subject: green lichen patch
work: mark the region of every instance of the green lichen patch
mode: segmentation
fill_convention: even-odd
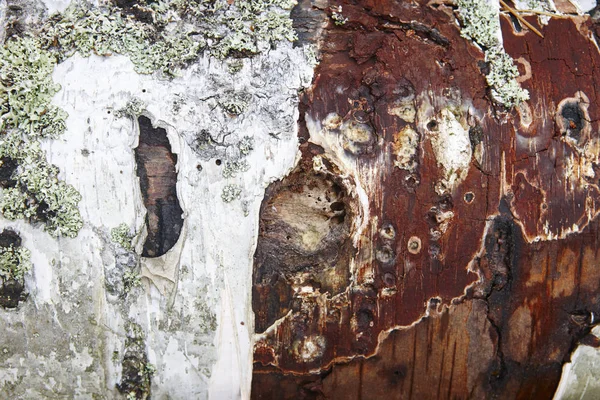
[[[466,38],[472,40],[482,48],[485,53],[485,58],[489,65],[490,71],[485,77],[491,90],[492,98],[498,103],[510,108],[524,101],[529,99],[528,91],[522,88],[516,79],[519,75],[518,70],[510,56],[506,54],[498,37],[500,30],[498,11],[484,0],[457,0],[459,16],[462,22],[461,35]]]
[[[136,72],[145,74],[161,71],[168,75],[174,75],[178,67],[197,58],[201,44],[192,40],[185,30],[167,31],[159,28],[161,24],[145,23],[123,14],[116,8],[95,8],[79,4],[73,4],[62,14],[54,15],[41,31],[39,35],[41,46],[55,53],[59,62],[77,52],[86,57],[93,53],[106,56],[116,53],[128,56],[134,64]]]
[[[221,196],[222,200],[227,203],[232,202],[232,201],[240,198],[241,196],[241,187],[238,185],[233,184],[229,184],[224,187]]]
[[[19,219],[25,219],[31,222],[42,222],[46,231],[54,237],[59,236],[75,237],[83,224],[78,208],[81,196],[74,187],[58,179],[59,171],[57,167],[48,163],[38,141],[34,140],[27,141],[21,136],[15,133],[0,135],[0,159],[9,160],[19,166],[12,171],[9,183],[2,187],[0,194],[0,210],[5,218],[12,220]]]
[[[252,56],[284,40],[295,41],[296,37],[288,12],[297,2],[286,0],[250,0],[230,3],[225,0],[202,0],[148,1],[142,0],[135,3],[135,7],[115,7],[101,8],[73,5],[60,15],[55,15],[42,31],[43,46],[57,50],[61,58],[70,56],[75,50],[85,56],[93,52],[99,55],[122,54],[128,56],[134,64],[137,72],[146,73],[160,71],[172,76],[178,68],[196,59],[202,50],[207,50],[214,56],[221,58],[232,56]]]
[[[254,148],[254,140],[252,137],[248,136],[244,136],[237,144],[239,151],[242,156],[245,156],[251,153],[251,152]]]
[[[241,159],[237,159],[239,160],[227,161],[223,169],[222,173],[225,178],[230,178],[235,176],[239,173],[248,171],[250,167],[249,163],[245,160]]]
[[[136,118],[141,115],[146,110],[146,105],[143,101],[136,97],[131,98],[124,107],[116,111],[115,114],[116,118],[127,117]]]
[[[251,96],[247,93],[243,93],[231,92],[232,93],[227,93],[219,100],[219,104],[228,114],[236,116],[244,113],[247,109],[251,100]]]
[[[132,240],[134,236],[131,232],[127,224],[122,222],[120,225],[112,229],[110,233],[111,239],[112,241],[120,246],[126,250],[130,251],[133,247],[132,244]]]
[[[348,18],[345,18],[342,13],[343,9],[341,5],[336,8],[333,12],[332,11],[331,17],[335,24],[339,26],[344,25],[348,22]]]
[[[211,46],[210,50],[212,55],[222,59],[229,56],[240,57],[255,55],[274,46],[277,42],[285,40],[295,41],[297,37],[292,25],[292,21],[289,17],[289,11],[296,4],[296,0],[255,0],[237,1],[227,6],[225,1],[192,1],[180,0],[175,2],[181,5],[187,3],[184,7],[191,7],[191,15],[203,16],[201,25],[206,28],[206,39]]]
[[[529,99],[529,95],[527,90],[521,88],[519,83],[516,79],[519,75],[519,71],[512,58],[499,48],[493,48],[485,52],[486,61],[490,64],[490,72],[487,74],[486,79],[491,89],[492,97],[502,104],[509,108],[517,105]]]
[[[123,290],[126,295],[136,288],[141,287],[142,283],[140,274],[134,270],[126,270],[123,275]]]
[[[30,256],[31,254],[27,248],[21,246],[21,239],[17,233],[10,229],[4,229],[0,236],[0,277],[4,280],[15,279],[22,281],[25,273],[30,270],[31,266]]]
[[[29,250],[21,245],[21,238],[16,232],[11,229],[4,229],[0,235],[0,279],[1,283],[0,290],[0,306],[11,308],[17,307],[19,301],[23,301],[27,298],[24,294],[24,275],[31,269],[32,265],[30,259],[31,254]]]
[[[0,51],[0,130],[17,129],[30,137],[55,137],[61,134],[65,128],[64,121],[67,115],[64,111],[50,104],[53,95],[57,93],[61,86],[53,83],[51,75],[56,64],[56,60],[53,54],[41,48],[38,40],[30,36],[7,41]]]

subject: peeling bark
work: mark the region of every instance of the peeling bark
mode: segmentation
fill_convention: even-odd
[[[591,19],[583,16],[552,18],[543,26],[535,16],[525,17],[543,33],[543,39],[526,30],[516,30],[508,15],[501,16],[504,47],[520,66],[521,82],[532,98],[509,112],[493,104],[484,77],[486,65],[480,50],[461,37],[451,6],[440,4],[361,1],[341,5],[346,24],[329,24],[324,32],[321,61],[312,86],[304,95],[301,119],[302,165],[313,165],[313,170],[301,171],[305,178],[323,168],[334,177],[351,181],[359,204],[350,233],[354,243],[347,265],[351,275],[349,288],[339,295],[310,283],[311,290],[290,290],[276,302],[255,301],[254,310],[258,317],[268,307],[277,303],[278,319],[259,336],[255,348],[253,399],[313,398],[375,399],[384,398],[553,398],[563,367],[578,344],[596,344],[590,332],[600,311],[598,299],[597,205],[599,191],[597,171],[599,152],[596,82],[600,62]],[[261,223],[278,224],[282,219],[267,211],[268,196],[262,208]],[[277,285],[260,289],[263,300],[280,292]],[[274,244],[273,238],[261,231],[258,249]],[[312,354],[318,349],[318,357],[296,356],[298,348]],[[302,279],[313,283],[314,272],[308,271]],[[308,150],[319,145],[318,156]],[[255,275],[261,264],[255,260]]]
[[[139,144],[135,151],[135,155],[137,166],[137,173],[140,179],[140,185],[145,207],[147,208],[146,222],[148,233],[142,254],[145,257],[159,257],[166,253],[177,241],[183,225],[182,210],[179,204],[176,190],[177,174],[176,169],[177,155],[173,154],[165,129],[153,127],[150,119],[141,115],[138,119],[139,131]]]

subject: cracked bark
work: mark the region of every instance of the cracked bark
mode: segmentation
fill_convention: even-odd
[[[528,30],[517,32],[508,16],[501,17],[505,49],[516,61],[532,99],[508,113],[492,104],[481,69],[486,69],[481,51],[460,36],[451,6],[421,2],[361,1],[342,3],[345,25],[328,24],[321,39],[322,58],[311,89],[304,93],[300,116],[301,166],[281,182],[272,185],[263,204],[260,226],[306,222],[306,212],[271,212],[272,193],[305,195],[309,190],[288,184],[286,180],[305,182],[318,170],[322,179],[345,179],[346,191],[355,203],[349,237],[353,238],[341,270],[352,276],[344,292],[328,290],[322,276],[331,280],[340,275],[326,273],[341,268],[324,265],[325,247],[308,255],[294,275],[284,270],[302,241],[261,230],[255,260],[254,305],[259,335],[255,346],[252,394],[255,399],[502,398],[553,398],[564,366],[577,344],[596,345],[597,339],[589,333],[600,310],[596,204],[599,200],[598,159],[598,105],[595,84],[600,55],[593,39],[597,28],[588,17],[573,16],[552,19],[542,27],[534,16],[526,18],[544,34],[543,40]],[[436,189],[447,174],[438,158],[435,140],[441,111],[450,107],[468,128],[472,157],[462,179],[445,191]],[[408,145],[401,133],[410,129],[417,133],[416,153],[407,157],[416,165],[398,168],[399,152]],[[257,283],[264,270],[264,249],[289,240],[293,242],[270,253],[271,286]],[[330,5],[319,3],[312,8],[331,13]]]

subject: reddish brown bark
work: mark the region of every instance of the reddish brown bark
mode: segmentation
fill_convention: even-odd
[[[518,34],[507,17],[502,17],[505,49],[522,67],[523,84],[532,98],[518,109],[506,111],[491,102],[484,75],[487,69],[481,51],[461,37],[452,8],[447,6],[385,1],[365,1],[342,5],[347,24],[327,26],[322,43],[322,60],[301,108],[302,162],[290,176],[269,188],[263,207],[254,278],[254,306],[258,332],[263,332],[256,345],[252,394],[256,399],[311,398],[351,399],[408,398],[552,398],[563,366],[577,342],[596,343],[587,336],[600,309],[596,203],[598,199],[598,110],[595,76],[599,74],[600,56],[592,37],[592,24],[586,17],[556,18],[541,27],[543,39],[526,30]],[[368,187],[369,223],[349,248],[348,242],[358,230],[355,223],[347,233],[330,236],[332,242],[310,253],[290,272],[289,259],[303,249],[303,243],[282,234],[294,229],[294,209],[306,219],[297,206],[315,189],[317,180],[339,182],[346,192],[343,209],[355,220],[360,213],[360,199],[351,193],[356,186]],[[432,147],[440,111],[451,108],[468,123],[473,155],[465,181],[441,194],[436,188],[445,175]],[[344,123],[364,126],[371,139],[356,141],[344,147],[356,174],[348,177],[334,154],[312,143],[306,121],[324,121],[334,112]],[[397,168],[393,161],[407,126],[419,134],[415,171]],[[413,96],[417,113],[414,123],[389,109]],[[274,204],[292,191],[294,195],[286,216]],[[313,166],[315,154],[327,161],[316,175]],[[269,252],[269,284],[265,285],[264,252]],[[338,247],[340,251],[332,259],[324,249]],[[341,276],[336,287],[331,280]]]

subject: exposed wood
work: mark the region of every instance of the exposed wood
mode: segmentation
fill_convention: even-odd
[[[328,25],[323,42],[323,58],[310,91],[304,97],[303,165],[313,163],[334,179],[347,179],[347,189],[359,204],[351,233],[355,244],[346,269],[353,275],[347,290],[340,294],[313,284],[318,256],[304,268],[303,288],[274,301],[253,303],[257,317],[268,309],[280,318],[260,336],[255,348],[253,399],[505,398],[553,398],[563,366],[578,343],[596,345],[590,331],[600,310],[597,292],[600,284],[597,209],[598,196],[598,108],[595,77],[600,73],[600,55],[591,33],[594,26],[584,17],[553,19],[540,28],[544,38],[525,32],[515,33],[508,17],[501,18],[505,49],[518,63],[523,87],[528,89],[532,99],[508,113],[492,104],[486,90],[484,54],[460,36],[451,8],[441,5],[365,1],[342,6],[345,25]],[[466,128],[470,139],[469,166],[457,172],[445,168],[448,149],[457,138],[444,138],[441,132],[449,126]],[[261,231],[259,250],[274,239]],[[281,286],[294,287],[291,279],[280,273]],[[284,246],[277,255],[283,267],[288,251]],[[275,286],[262,289],[262,296],[275,296]],[[262,212],[264,225],[270,199],[267,195]],[[416,152],[410,153],[412,133],[416,132]],[[269,225],[280,222],[269,212]],[[309,175],[315,172],[298,170],[293,173]],[[536,24],[536,17],[526,17],[530,24]],[[455,118],[458,125],[442,125]],[[452,109],[453,117],[443,111]]]
[[[179,204],[176,191],[177,175],[175,167],[177,162],[177,155],[172,153],[165,129],[153,127],[149,118],[140,115],[138,122],[140,134],[139,144],[135,151],[137,167],[137,173],[140,179],[141,190],[147,212],[146,221],[148,232],[142,255],[146,257],[159,257],[166,253],[177,241],[183,225],[182,210]]]

